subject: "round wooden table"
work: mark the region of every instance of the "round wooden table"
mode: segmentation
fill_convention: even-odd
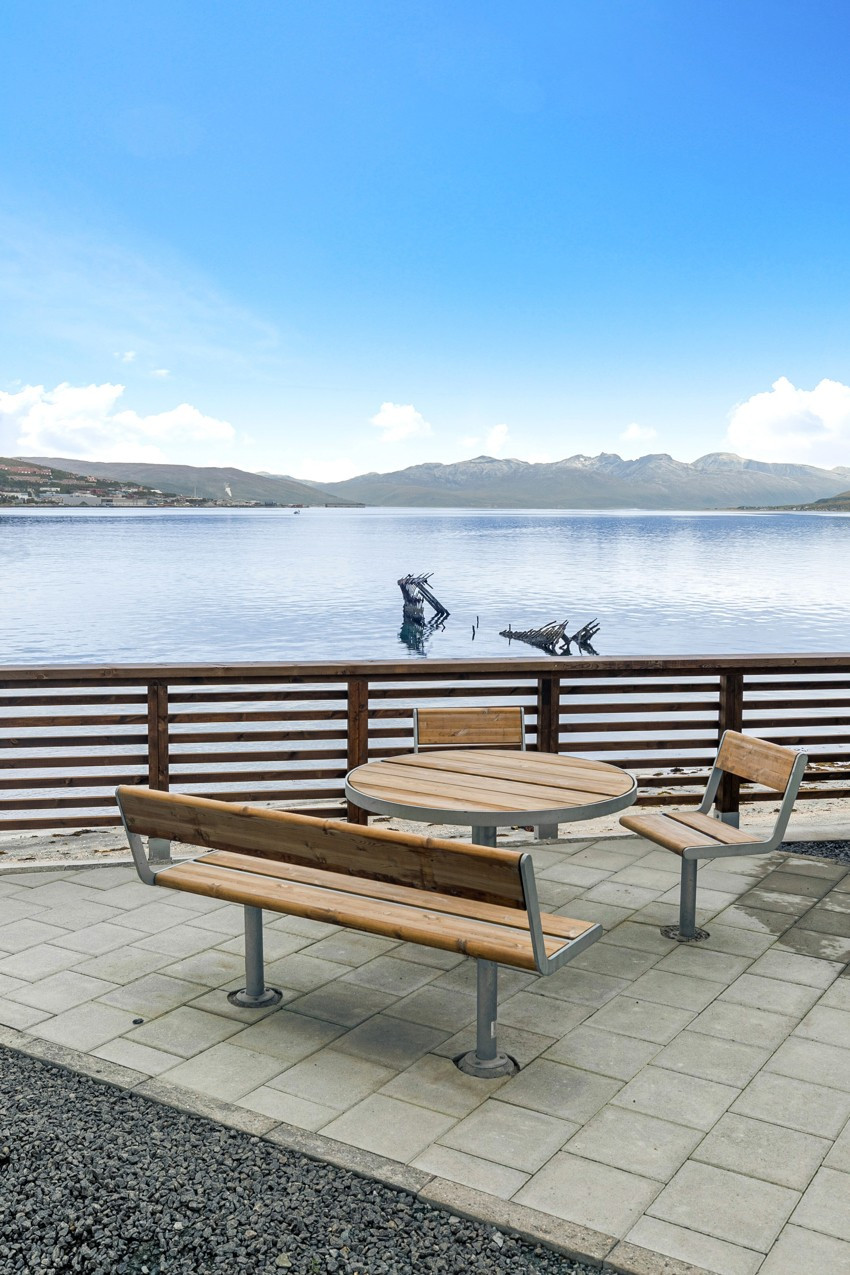
[[[538,828],[538,836],[557,836],[557,824],[609,815],[634,803],[638,785],[633,777],[613,765],[566,755],[536,752],[465,748],[406,754],[360,766],[349,772],[344,786],[347,799],[370,812],[426,822],[470,825],[473,843],[495,846],[497,827],[529,824]]]

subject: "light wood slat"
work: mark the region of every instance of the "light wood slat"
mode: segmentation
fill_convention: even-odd
[[[721,843],[715,838],[695,829],[690,829],[672,819],[667,814],[621,815],[620,820],[621,825],[675,853],[681,854],[684,849],[697,846],[716,846]]]
[[[529,970],[536,968],[529,934],[524,936],[517,930],[438,912],[333,891],[223,868],[207,867],[202,861],[171,867],[157,876],[158,885],[334,924],[378,934],[398,940],[423,944]],[[553,956],[564,944],[559,938],[543,939],[547,955]]]
[[[264,810],[197,797],[189,797],[124,787],[118,790],[130,832],[222,850],[245,851],[301,865],[463,896],[508,907],[525,906],[519,875],[520,854],[514,850],[488,848],[343,823],[307,818],[295,813]]]
[[[723,770],[778,791],[783,791],[788,783],[796,757],[795,753],[790,749],[733,731],[727,731],[718,754],[717,764]]]
[[[543,753],[513,754],[470,752],[448,755],[444,753],[410,754],[394,758],[395,764],[410,767],[444,771],[452,774],[478,774],[485,764],[487,775],[525,783],[542,784],[614,796],[630,790],[631,778],[610,765],[585,759]]]
[[[689,827],[707,834],[715,840],[725,844],[750,844],[761,839],[746,830],[723,822],[709,815],[698,812],[689,813],[683,812],[670,812],[667,817]]]
[[[418,747],[467,747],[471,745],[514,746],[521,749],[523,742],[523,718],[521,708],[513,706],[505,707],[488,706],[467,708],[420,708],[415,710],[418,735]]]
[[[204,856],[199,862],[333,889],[345,894],[365,895],[396,903],[419,907],[423,904],[423,893],[416,889],[344,876],[229,852],[215,852]],[[432,910],[475,919],[528,931],[527,913],[523,910],[502,908],[494,905],[428,892],[426,905]],[[540,914],[544,933],[573,940],[594,926],[594,922]]]
[[[349,781],[352,787],[364,793],[392,795],[397,792],[422,794],[432,800],[433,805],[440,806],[447,795],[457,799],[469,798],[472,808],[488,809],[495,800],[501,808],[522,810],[583,804],[592,796],[585,790],[534,783],[530,779],[509,781],[480,774],[457,775],[442,771],[437,775],[427,772],[421,774],[413,767],[396,768],[391,760],[372,767],[367,774],[362,768],[351,775]]]

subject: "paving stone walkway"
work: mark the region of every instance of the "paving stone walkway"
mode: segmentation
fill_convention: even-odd
[[[272,1011],[243,1011],[227,1003],[226,992],[242,983],[242,909],[209,899],[144,887],[129,866],[0,873],[0,1042],[86,1068],[165,1101],[222,1114],[254,1132],[291,1141],[335,1161],[357,1155],[430,1198],[540,1235],[550,1221],[560,1247],[626,1272],[709,1272],[721,1275],[805,1275],[850,1271],[850,868],[797,854],[717,861],[699,871],[698,923],[712,932],[706,944],[678,947],[658,932],[677,917],[678,863],[642,840],[619,837],[534,847],[542,903],[553,911],[602,923],[605,937],[553,977],[501,971],[500,1042],[523,1066],[515,1077],[482,1082],[460,1074],[451,1059],[474,1043],[474,961],[291,917],[267,918],[267,980],[284,990],[284,1005]]]

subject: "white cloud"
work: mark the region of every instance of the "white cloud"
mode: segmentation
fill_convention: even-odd
[[[657,436],[657,432],[654,428],[642,426],[636,423],[631,423],[620,436],[621,441],[628,442],[638,442],[649,441]]]
[[[754,395],[731,411],[727,439],[731,449],[747,457],[770,461],[806,463],[826,467],[850,464],[850,387],[838,381],[823,379],[811,390],[798,389],[785,377],[781,377],[766,391]]]
[[[158,368],[151,371],[151,376],[160,379],[167,379],[170,375],[170,370],[165,368]]]
[[[127,364],[134,362],[137,356],[135,350],[128,350],[123,353],[116,351],[114,357],[118,359],[121,362]]]
[[[509,436],[509,428],[507,424],[502,423],[494,426],[484,435],[463,437],[460,441],[465,452],[473,452],[494,457],[500,455],[508,444]]]
[[[114,410],[126,387],[115,384],[76,386],[64,383],[49,391],[42,386],[26,386],[17,393],[0,392],[0,454],[65,455],[93,460],[122,460],[151,462],[184,460],[190,464],[209,459],[206,449],[199,455],[198,447],[211,448],[232,442],[236,431],[228,422],[207,416],[186,402],[167,411],[144,416],[131,409]]]
[[[397,442],[413,437],[429,435],[432,433],[431,426],[415,408],[412,404],[397,404],[385,401],[377,414],[370,419],[371,424],[382,431],[382,441],[387,442]]]

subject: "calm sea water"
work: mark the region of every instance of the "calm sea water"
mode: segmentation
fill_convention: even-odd
[[[602,627],[595,644],[600,655],[846,651],[850,642],[850,590],[846,585],[850,547],[850,517],[840,515],[428,510],[270,510],[144,510],[31,510],[0,513],[0,663],[424,658],[533,656],[533,648],[501,638],[498,631],[569,619],[571,632],[595,616]],[[432,588],[452,613],[444,628],[427,639],[423,650],[411,649],[402,632],[399,575],[432,570]]]

